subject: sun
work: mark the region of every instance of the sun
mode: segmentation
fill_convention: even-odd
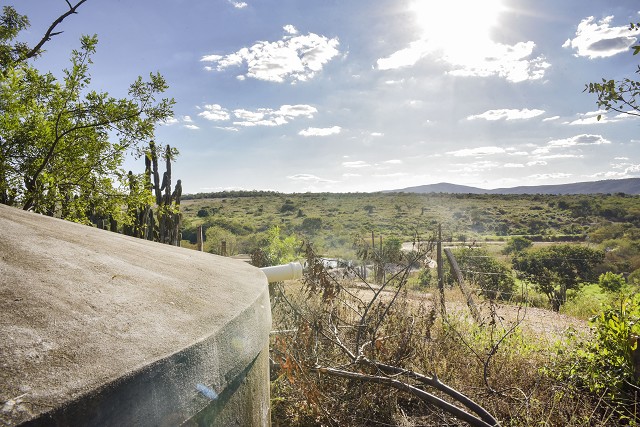
[[[501,0],[415,0],[410,7],[422,32],[421,38],[435,48],[440,49],[449,54],[453,54],[460,49],[464,49],[469,52],[482,46],[491,44],[490,31],[498,22],[498,18],[504,8]]]

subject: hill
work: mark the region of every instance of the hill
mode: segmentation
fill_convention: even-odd
[[[418,186],[395,190],[385,191],[389,193],[399,192],[406,193],[418,193],[422,194],[431,193],[472,194],[537,194],[560,195],[583,194],[611,194],[622,193],[632,195],[640,195],[640,178],[628,178],[630,179],[606,180],[555,185],[529,186],[521,186],[510,188],[487,189],[444,183]]]

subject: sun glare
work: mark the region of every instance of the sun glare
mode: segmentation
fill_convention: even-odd
[[[443,50],[447,53],[455,55],[455,51],[464,48],[468,51],[491,43],[489,30],[497,24],[498,16],[503,9],[502,0],[417,0],[412,3],[411,8],[422,31],[422,39],[437,48]]]

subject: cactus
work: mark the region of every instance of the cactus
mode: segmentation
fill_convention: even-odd
[[[177,181],[175,189],[171,192],[171,159],[174,153],[168,144],[161,154],[165,160],[166,168],[161,183],[158,165],[158,149],[152,140],[145,155],[145,190],[155,198],[155,217],[153,208],[148,204],[137,208],[133,207],[130,213],[135,216],[134,225],[125,229],[125,233],[137,237],[162,243],[179,246],[181,238],[180,229],[181,220],[180,207],[180,202],[182,190],[181,180]],[[130,190],[133,194],[135,187],[135,176],[129,171]]]

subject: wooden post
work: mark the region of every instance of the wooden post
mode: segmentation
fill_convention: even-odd
[[[203,232],[203,228],[202,226],[198,226],[197,231],[197,250],[200,251],[204,251]]]
[[[441,224],[439,224],[438,229],[437,254],[437,266],[438,286],[440,298],[441,314],[443,318],[446,316],[445,298],[444,291],[443,262],[442,255],[442,243]]]
[[[227,256],[227,252],[226,241],[224,240],[222,240],[221,245],[221,255],[226,257]]]
[[[481,323],[481,319],[480,314],[473,300],[471,293],[469,292],[464,284],[463,276],[461,271],[453,254],[449,248],[445,248],[444,251],[446,255],[451,267],[455,274],[461,290],[466,300],[469,309],[474,319],[477,323]]]

